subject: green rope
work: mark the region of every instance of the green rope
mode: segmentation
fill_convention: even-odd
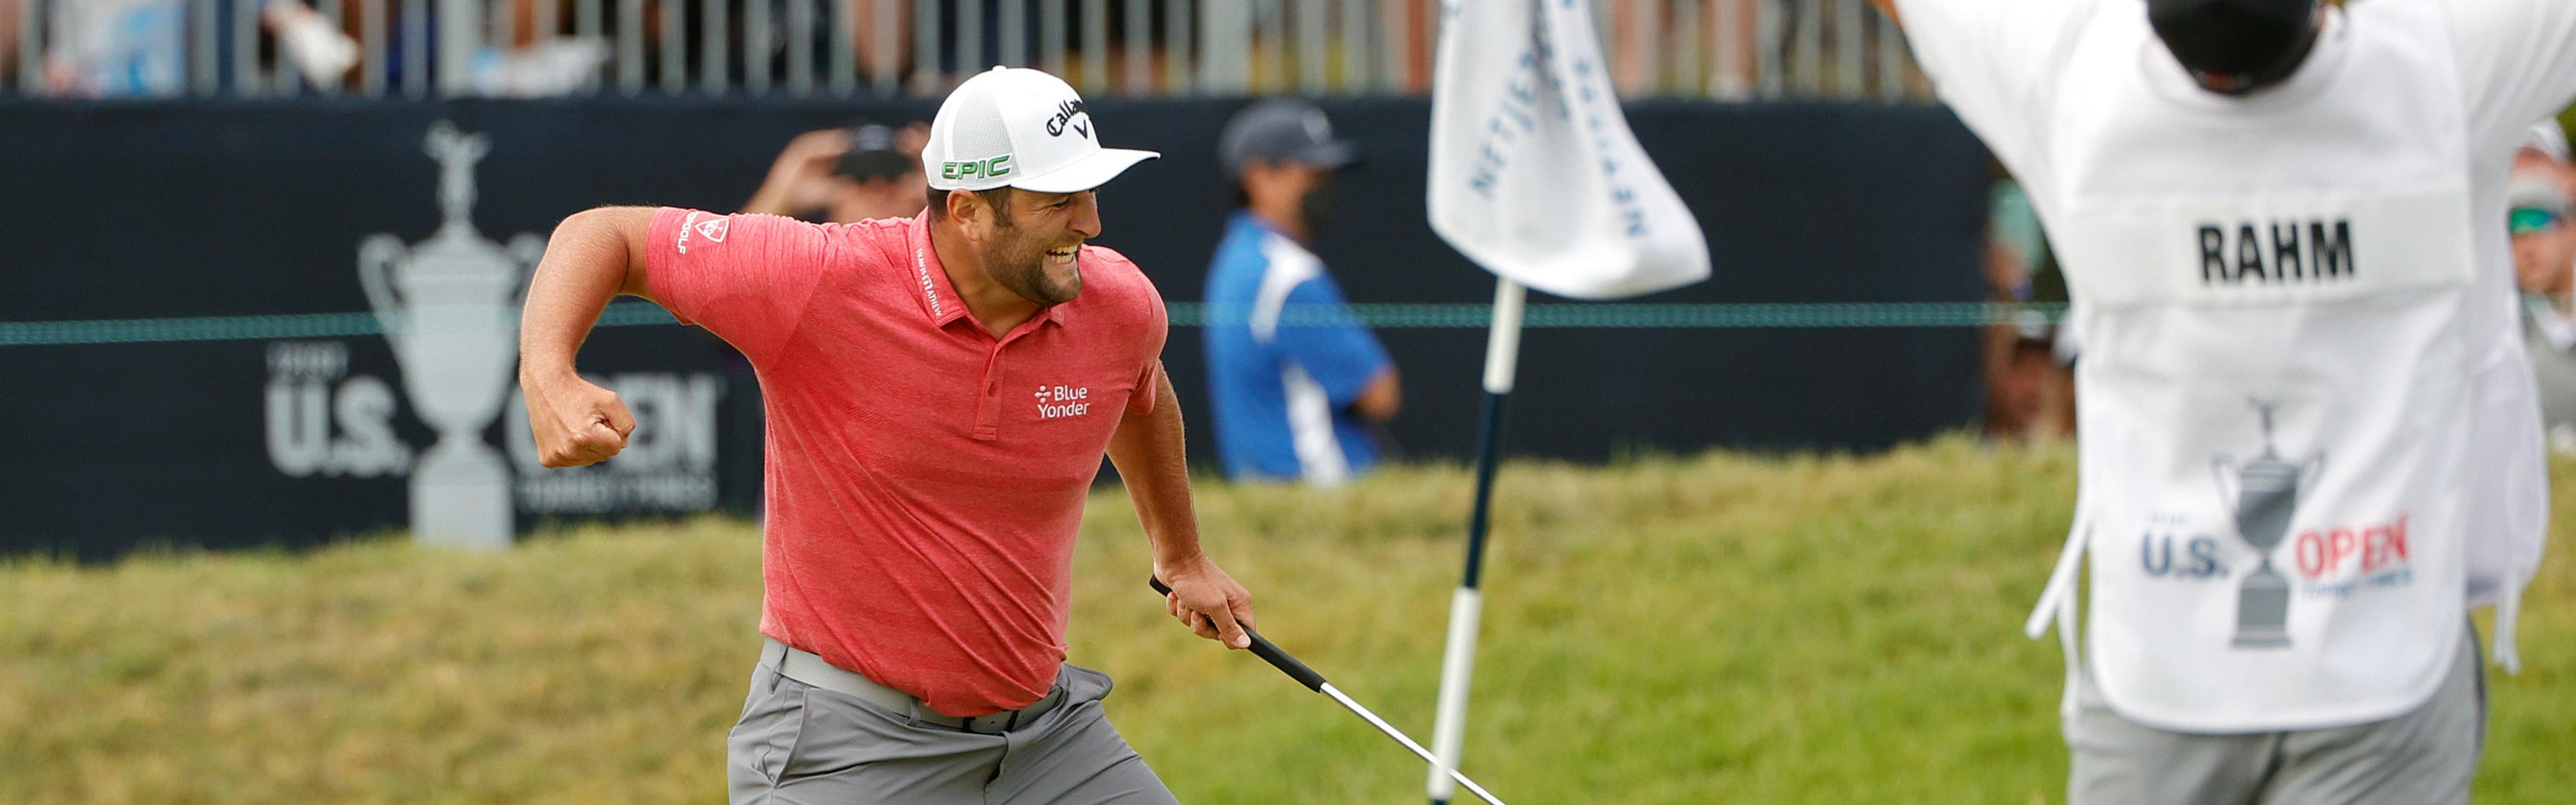
[[[2063,316],[2064,304],[2006,305],[1977,303],[1690,304],[1608,304],[1556,303],[1529,305],[1524,312],[1524,328],[1812,328],[1953,327],[2017,323],[2035,313],[2052,322]],[[1278,321],[1283,325],[1357,324],[1377,328],[1482,328],[1491,323],[1492,307],[1485,304],[1354,304],[1345,309],[1335,306],[1285,305]],[[1240,325],[1249,321],[1247,308],[1213,309],[1192,302],[1168,305],[1172,326]]]
[[[1698,328],[1707,329],[1955,327],[2021,323],[2035,315],[2053,323],[2064,315],[2063,303],[2016,305],[1975,303],[1687,304],[1543,303],[1526,307],[1523,326],[1530,328]],[[370,313],[28,322],[0,322],[0,346],[23,346],[329,338],[383,335],[387,329]],[[1491,322],[1491,304],[1355,304],[1347,307],[1292,305],[1282,308],[1279,323],[1287,326],[1353,324],[1375,328],[1483,328]],[[1172,303],[1167,307],[1172,326],[1193,327],[1246,323],[1249,311],[1237,308],[1213,309],[1198,303]],[[600,326],[651,326],[677,323],[669,313],[649,302],[620,302],[605,309]]]
[[[373,313],[321,314],[35,322],[0,322],[0,346],[22,346],[327,338],[383,335],[387,330]],[[654,304],[636,302],[612,304],[601,316],[600,326],[664,325],[677,323],[671,315]]]

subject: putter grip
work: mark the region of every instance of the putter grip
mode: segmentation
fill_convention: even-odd
[[[1249,650],[1310,690],[1320,692],[1326,681],[1324,677],[1262,636],[1250,626],[1239,624],[1249,638],[1251,645]],[[1168,596],[1172,591],[1157,577],[1149,577],[1149,584],[1156,592]]]

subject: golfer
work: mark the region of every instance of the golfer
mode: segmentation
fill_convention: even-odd
[[[1873,0],[1900,20],[1940,95],[2028,187],[2064,264],[2077,316],[2080,470],[2075,533],[2048,601],[2067,643],[2071,803],[2465,803],[2484,731],[2481,668],[2466,612],[2479,576],[2475,545],[2531,522],[2499,488],[2538,488],[2535,462],[2496,467],[2484,447],[2496,433],[2538,434],[2529,383],[2498,380],[2523,368],[2513,312],[2505,219],[2507,165],[2529,124],[2576,98],[2576,4],[2560,0],[2372,0],[2347,6],[2295,0]],[[2089,547],[2091,607],[2079,650],[2065,577]]]
[[[568,467],[609,459],[625,445],[636,422],[616,396],[575,374],[574,353],[605,304],[618,292],[643,296],[734,344],[758,370],[768,418],[762,652],[743,713],[728,742],[728,786],[734,803],[1173,803],[1172,795],[1102,715],[1109,677],[1065,662],[1072,551],[1085,499],[1104,452],[1117,465],[1153,547],[1153,574],[1173,587],[1166,609],[1201,635],[1243,649],[1254,620],[1247,592],[1200,551],[1183,457],[1183,420],[1159,359],[1168,325],[1156,288],[1121,254],[1083,243],[1101,231],[1094,189],[1156,153],[1104,148],[1080,97],[1060,79],[1031,69],[995,69],[960,84],[937,112],[924,154],[932,201],[919,217],[822,226],[771,216],[628,208],[586,210],[558,227],[531,287],[523,325],[521,379],[543,463]]]

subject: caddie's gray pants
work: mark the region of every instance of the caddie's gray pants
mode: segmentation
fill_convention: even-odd
[[[2466,628],[2452,668],[2431,698],[2417,709],[2388,720],[2333,729],[2232,735],[2186,734],[2157,730],[2128,721],[2110,709],[2085,673],[2077,676],[2077,715],[2064,726],[2072,756],[2069,805],[2465,805],[2481,751],[2486,719],[2483,668],[2474,628]]]

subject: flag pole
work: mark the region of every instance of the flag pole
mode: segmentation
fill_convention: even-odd
[[[1455,785],[1446,770],[1457,768],[1463,751],[1463,734],[1481,610],[1481,580],[1483,556],[1489,528],[1489,510],[1501,447],[1506,400],[1513,389],[1527,288],[1508,278],[1497,282],[1484,379],[1485,394],[1480,419],[1476,482],[1462,582],[1453,597],[1434,732],[1434,752],[1439,761],[1429,777],[1428,794],[1433,805],[1446,805],[1454,795]]]

